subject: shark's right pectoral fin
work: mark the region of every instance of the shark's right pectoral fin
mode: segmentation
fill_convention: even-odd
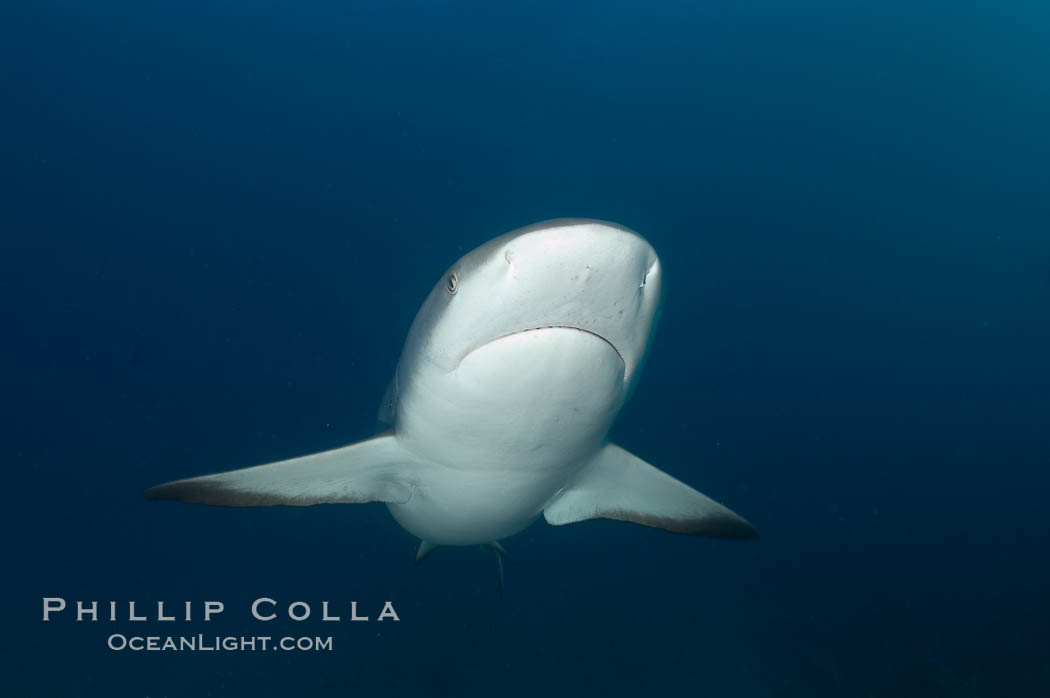
[[[560,525],[596,518],[606,518],[626,521],[691,535],[743,539],[757,537],[757,532],[749,522],[722,505],[614,444],[608,444],[580,474],[544,508],[544,515],[549,524]]]
[[[218,506],[308,506],[328,503],[407,502],[412,494],[418,460],[402,448],[393,435],[383,435],[341,448],[263,465],[170,482],[148,489],[146,494],[149,499],[167,499]]]

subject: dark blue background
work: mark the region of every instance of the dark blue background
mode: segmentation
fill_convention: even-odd
[[[398,695],[1043,696],[1050,694],[1048,465],[1050,452],[1050,13],[1041,2],[661,2],[654,8],[628,2],[59,2],[43,0],[3,9],[0,25],[0,285],[5,556],[1,674],[6,696]],[[762,530],[759,543],[708,542],[605,521],[554,529],[542,523],[507,541],[508,597],[498,601],[491,555],[479,549],[441,549],[419,570],[410,565],[415,543],[379,506],[230,510],[146,502],[141,491],[162,481],[316,451],[365,437],[416,308],[448,263],[494,234],[557,215],[607,218],[641,231],[663,256],[666,308],[641,385],[613,431],[616,441],[741,512]],[[129,654],[104,649],[109,632],[207,632],[336,635],[333,654]],[[75,599],[224,599],[228,610],[216,625],[39,622],[41,596]],[[395,600],[400,624],[249,624],[246,605],[259,594],[282,600]]]

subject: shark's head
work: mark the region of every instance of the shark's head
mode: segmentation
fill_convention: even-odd
[[[624,381],[630,385],[642,361],[661,301],[661,271],[655,250],[638,234],[619,225],[587,219],[558,219],[537,224],[502,235],[473,250],[447,269],[417,315],[406,345],[406,357],[453,372],[471,352],[506,337],[543,328],[569,328],[597,336],[610,345],[624,362]]]

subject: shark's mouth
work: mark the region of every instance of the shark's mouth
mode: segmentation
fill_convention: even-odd
[[[487,340],[464,355],[468,356],[474,352],[486,346],[513,336],[519,335],[531,332],[555,329],[566,330],[570,330],[586,334],[601,340],[613,350],[623,364],[626,372],[627,362],[623,354],[615,344],[607,338],[591,330],[575,326],[567,325],[541,325],[513,331],[492,338]]]

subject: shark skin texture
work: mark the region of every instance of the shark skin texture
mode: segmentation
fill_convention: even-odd
[[[600,518],[625,521],[683,534],[734,539],[756,538],[758,532],[741,516],[609,441],[608,432],[636,383],[662,302],[661,264],[647,240],[621,225],[589,219],[556,219],[525,227],[495,238],[466,254],[444,273],[422,305],[410,329],[394,376],[379,408],[379,420],[390,428],[377,436],[341,448],[287,460],[166,483],[146,491],[147,497],[219,506],[301,506],[384,502],[397,523],[421,541],[416,557],[417,565],[438,546],[487,544],[496,553],[502,575],[503,548],[498,541],[520,532],[542,516],[553,526]]]

